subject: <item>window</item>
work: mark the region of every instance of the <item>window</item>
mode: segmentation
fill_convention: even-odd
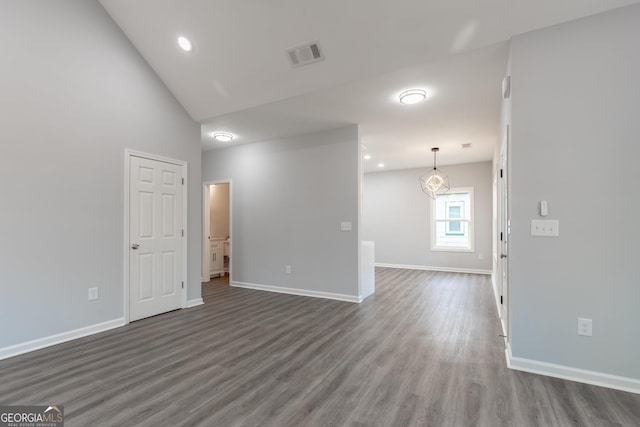
[[[464,208],[464,202],[459,202],[448,202],[446,209],[448,219],[462,219],[461,213]],[[463,234],[461,225],[461,221],[448,221],[446,224],[446,236],[459,235]]]
[[[473,252],[473,188],[453,188],[448,193],[438,196],[435,200],[431,200],[431,249],[439,251],[460,251]]]

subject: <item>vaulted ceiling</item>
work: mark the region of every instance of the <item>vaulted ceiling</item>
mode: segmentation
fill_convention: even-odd
[[[361,141],[373,157],[364,170],[375,170],[377,162],[384,162],[388,169],[425,166],[431,162],[430,146],[441,146],[441,164],[489,160],[498,132],[501,82],[505,72],[509,38],[514,35],[637,2],[630,0],[394,0],[309,1],[302,0],[100,0],[107,11],[194,120],[202,123],[203,150],[356,124],[360,126]],[[317,40],[326,59],[307,66],[292,68],[285,49]],[[396,97],[401,90],[414,87],[429,89],[431,95],[425,102],[411,106],[399,104]],[[215,143],[208,134],[214,131],[229,131],[236,137],[232,143]],[[177,36],[189,37],[195,47],[188,53],[178,49]],[[462,143],[472,143],[471,148],[462,150]]]

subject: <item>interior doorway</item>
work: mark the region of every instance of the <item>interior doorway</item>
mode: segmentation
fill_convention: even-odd
[[[203,195],[203,261],[202,282],[210,282],[213,278],[217,284],[226,279],[226,283],[230,283],[232,271],[232,187],[231,180],[204,182]]]

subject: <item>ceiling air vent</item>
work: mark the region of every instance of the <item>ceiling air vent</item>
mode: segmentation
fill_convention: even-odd
[[[462,146],[463,149],[466,149],[471,148],[471,143],[463,143]]]
[[[291,48],[286,51],[288,55],[290,61],[293,67],[298,67],[306,65],[323,60],[325,59],[321,52],[318,42],[312,42],[307,44]]]

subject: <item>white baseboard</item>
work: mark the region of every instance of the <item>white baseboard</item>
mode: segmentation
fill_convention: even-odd
[[[188,300],[186,304],[186,308],[190,308],[204,304],[203,299],[201,298],[195,298],[197,299]]]
[[[640,380],[587,370],[529,359],[512,356],[510,345],[505,349],[507,366],[511,369],[568,380],[634,393],[640,394]]]
[[[123,326],[125,325],[125,318],[119,318],[97,324],[50,336],[14,345],[8,347],[0,348],[0,360],[15,356],[40,349],[98,333]]]
[[[360,296],[354,296],[350,295],[308,290],[275,286],[257,284],[233,281],[229,285],[236,287],[258,290],[295,295],[320,298],[336,300],[357,303],[361,303],[364,299]]]
[[[376,263],[375,266],[377,267],[396,268],[401,269],[424,270],[429,271],[452,272],[462,273],[479,274],[484,274],[489,275],[493,272],[491,270],[477,269],[456,268],[442,267],[425,266],[413,265],[393,264],[385,263]]]

